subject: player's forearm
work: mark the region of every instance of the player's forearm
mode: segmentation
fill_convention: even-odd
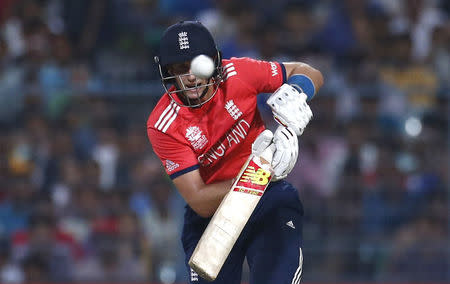
[[[288,79],[292,76],[297,74],[301,74],[306,76],[311,79],[312,82],[314,86],[315,91],[313,95],[318,92],[318,91],[322,86],[324,82],[324,79],[322,73],[318,70],[307,64],[299,62],[290,62],[288,63],[283,63],[286,69],[286,75]]]
[[[223,198],[228,192],[230,189],[232,184],[232,180],[225,181],[209,184],[205,184],[198,170],[195,170],[180,176],[173,180],[173,182],[184,199],[193,210],[199,215],[203,217],[209,217],[213,215]]]
[[[224,197],[229,191],[232,184],[232,180],[227,180],[229,181],[225,181],[206,185],[198,189],[197,192],[190,197],[188,203],[191,208],[200,216],[205,218],[213,215]]]

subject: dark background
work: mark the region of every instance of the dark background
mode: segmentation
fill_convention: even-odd
[[[288,0],[166,0],[0,0],[0,283],[43,282],[140,282],[183,283],[187,280],[179,238],[184,204],[152,152],[146,133],[146,119],[163,91],[152,58],[156,55],[159,38],[167,26],[181,19],[199,19],[210,29],[225,57],[246,56],[275,61],[303,61],[322,71],[326,83],[310,104],[315,116],[300,139],[299,161],[288,179],[298,188],[305,207],[303,281],[308,282],[449,282],[449,119],[450,42],[449,1],[399,0],[292,1]],[[261,95],[260,108],[270,128],[275,125]]]

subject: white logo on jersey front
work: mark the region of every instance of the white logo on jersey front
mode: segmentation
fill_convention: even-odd
[[[167,171],[171,172],[172,171],[179,167],[179,164],[174,162],[170,160],[166,160],[166,167]]]
[[[188,139],[195,150],[201,149],[207,145],[208,141],[206,137],[202,132],[198,126],[191,126],[186,129],[186,133],[185,137]]]
[[[225,105],[225,108],[233,119],[236,120],[241,116],[242,116],[242,112],[239,109],[235,104],[233,100],[229,100]]]
[[[272,62],[270,62],[271,66],[272,76],[273,77],[279,74],[278,73],[278,72],[276,64]]]
[[[189,40],[187,34],[187,32],[180,32],[179,34],[178,32],[178,37],[179,47],[181,50],[184,49],[188,49],[189,47]]]

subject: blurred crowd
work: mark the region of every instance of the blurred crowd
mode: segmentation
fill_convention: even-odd
[[[288,178],[298,189],[305,208],[304,235],[304,281],[409,281],[450,282],[449,210],[450,200],[449,177],[450,3],[444,0],[214,0],[0,0],[0,283],[92,281],[184,283],[186,276],[180,238],[184,204],[152,151],[146,135],[146,119],[162,92],[152,58],[156,53],[160,36],[167,26],[181,19],[199,19],[211,30],[225,58],[247,56],[266,60],[307,62],[324,73],[325,86],[311,102],[314,118],[300,139],[299,163]],[[270,111],[264,104],[265,94],[261,94],[260,109],[270,129],[275,127]]]

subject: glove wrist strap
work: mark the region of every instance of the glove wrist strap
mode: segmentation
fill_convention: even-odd
[[[315,87],[312,80],[307,76],[303,74],[295,74],[291,76],[288,78],[287,83],[291,85],[295,88],[301,93],[305,93],[309,101],[314,96],[315,92]]]

